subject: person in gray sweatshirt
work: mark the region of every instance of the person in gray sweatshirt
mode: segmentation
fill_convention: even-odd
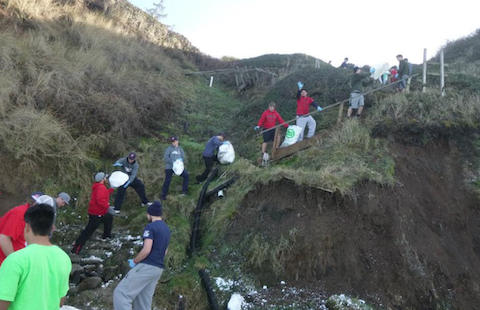
[[[161,199],[165,200],[168,194],[169,188],[173,174],[173,165],[176,160],[180,160],[185,162],[185,154],[183,150],[179,145],[178,137],[172,136],[170,139],[171,145],[164,151],[165,171],[166,175],[165,180],[163,185]],[[187,195],[188,193],[189,175],[185,168],[181,175],[183,179],[182,195]]]
[[[126,157],[120,159],[116,161],[113,165],[115,167],[121,167],[121,171],[129,175],[129,180],[123,185],[118,188],[115,199],[114,206],[114,210],[115,214],[119,214],[122,205],[125,197],[126,189],[131,186],[137,193],[142,203],[142,206],[147,206],[151,205],[145,194],[145,187],[141,180],[137,178],[137,173],[139,168],[139,164],[136,160],[136,154],[132,152]]]

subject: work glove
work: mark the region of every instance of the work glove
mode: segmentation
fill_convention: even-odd
[[[127,188],[129,186],[130,182],[131,181],[127,181],[123,186],[125,188]]]
[[[224,141],[222,144],[225,145],[230,143],[228,141]]]
[[[303,88],[304,84],[302,84],[299,80],[297,83],[299,90],[301,90]]]
[[[134,261],[134,259],[128,259],[128,263],[131,268],[133,268],[137,265]]]
[[[260,129],[260,126],[255,126],[254,129],[256,131]]]
[[[117,162],[113,164],[113,167],[119,167],[123,166],[121,163]]]
[[[376,69],[372,67],[371,69],[370,67],[370,73],[374,73],[376,70]]]
[[[398,75],[399,77],[398,72],[396,75],[395,73],[395,78],[398,79]]]
[[[317,111],[322,111],[323,110],[319,105],[317,108]]]

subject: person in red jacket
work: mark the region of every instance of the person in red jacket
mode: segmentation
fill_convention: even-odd
[[[290,127],[286,123],[275,109],[276,105],[274,102],[270,102],[268,109],[263,112],[258,124],[254,129],[259,130],[261,126],[266,130],[275,127],[277,123],[282,124],[286,128]],[[268,142],[274,141],[275,134],[275,130],[272,129],[263,133],[262,154],[264,155],[266,152]],[[275,147],[279,148],[280,139]]]
[[[41,192],[34,192],[25,204],[16,207],[7,212],[0,221],[0,267],[6,258],[6,257],[18,250],[25,248],[26,242],[24,235],[25,224],[24,215],[29,208],[36,203],[37,198],[44,194]]]
[[[95,175],[95,182],[92,187],[92,192],[88,210],[89,222],[76,241],[71,251],[71,252],[78,255],[84,245],[102,222],[104,226],[103,239],[111,238],[111,233],[113,221],[113,216],[109,211],[110,206],[109,203],[110,194],[112,194],[114,190],[112,188],[108,189],[106,187],[108,175],[102,172],[100,172]]]
[[[308,127],[307,139],[312,137],[315,133],[316,126],[316,122],[310,114],[310,105],[318,110],[316,111],[322,111],[322,109],[312,98],[307,96],[307,89],[303,88],[304,84],[299,81],[297,84],[298,85],[297,100],[297,118],[296,125],[301,128],[301,132],[297,142],[299,142],[303,140],[305,128]]]

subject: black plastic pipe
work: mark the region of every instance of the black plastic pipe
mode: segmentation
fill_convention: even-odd
[[[205,198],[207,198],[217,193],[219,193],[217,192],[226,188],[232,184],[236,181],[234,178],[233,178],[218,186],[214,189],[210,191],[205,194]]]
[[[199,230],[201,213],[202,211],[202,206],[204,199],[205,194],[207,190],[209,184],[216,175],[217,175],[218,171],[218,167],[213,170],[213,171],[207,179],[201,191],[195,212],[194,217],[194,219],[192,227],[192,233],[191,238],[189,255],[192,256],[194,253],[196,249],[199,236],[198,232]]]
[[[204,269],[199,269],[199,274],[206,292],[210,307],[211,310],[219,310],[215,295],[211,286],[209,278]]]

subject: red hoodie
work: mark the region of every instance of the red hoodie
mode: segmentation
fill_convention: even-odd
[[[276,126],[276,122],[280,123],[280,124],[284,123],[284,121],[281,117],[277,111],[270,111],[268,108],[267,110],[263,112],[258,124],[259,127],[264,127],[264,129],[268,129]],[[286,124],[282,125],[286,128],[288,128],[288,124]]]
[[[109,206],[109,198],[110,194],[114,192],[113,188],[107,189],[105,185],[101,183],[94,183],[92,187],[92,193],[90,203],[89,202],[88,214],[93,215],[98,215],[103,216],[108,212]]]

